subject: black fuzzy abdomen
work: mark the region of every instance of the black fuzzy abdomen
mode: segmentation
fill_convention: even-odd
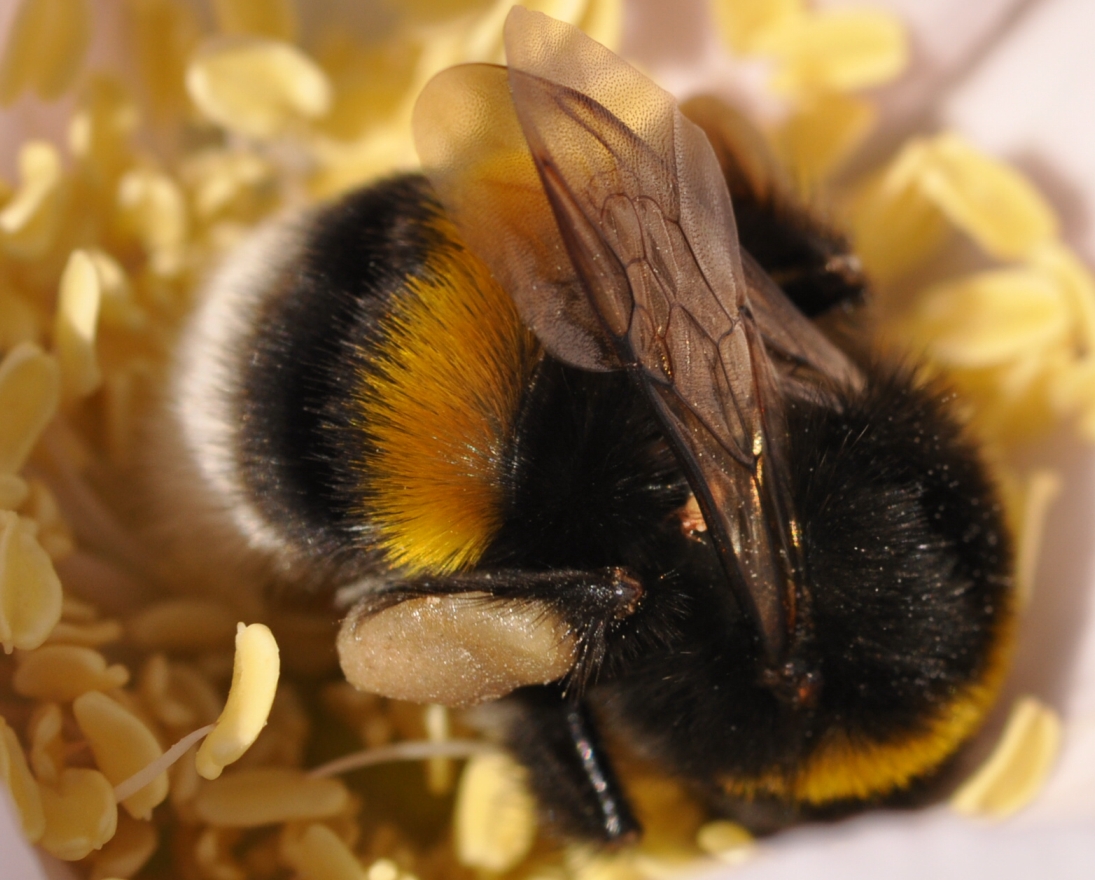
[[[796,461],[795,499],[805,534],[815,650],[824,660],[824,712],[865,736],[881,740],[918,728],[961,689],[981,680],[1011,611],[1010,543],[1000,503],[979,455],[949,412],[949,398],[937,389],[916,387],[908,376],[894,370],[874,369],[863,393],[845,400],[840,409],[800,406],[791,414],[792,452]]]
[[[861,391],[844,393],[837,402],[793,404],[789,413],[791,492],[803,536],[802,636],[791,659],[820,676],[816,703],[795,706],[765,685],[763,659],[747,620],[723,600],[729,589],[718,566],[696,546],[677,563],[665,585],[676,591],[677,613],[650,617],[662,635],[597,693],[603,712],[643,755],[719,798],[780,802],[790,809],[878,799],[934,772],[972,732],[997,687],[1012,617],[1009,540],[995,490],[977,453],[950,412],[950,401],[936,389],[918,387],[901,371],[875,367]]]

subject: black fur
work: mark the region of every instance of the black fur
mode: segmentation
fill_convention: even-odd
[[[673,605],[687,605],[686,615],[673,614],[679,634],[605,683],[597,696],[642,749],[700,787],[720,776],[752,775],[762,768],[796,767],[808,757],[823,732],[835,726],[858,738],[894,743],[922,732],[925,721],[961,687],[979,680],[1008,608],[1010,549],[999,506],[974,449],[965,441],[939,395],[915,388],[900,371],[875,370],[864,393],[844,400],[841,408],[800,405],[791,415],[794,498],[805,533],[807,583],[810,599],[810,634],[800,659],[820,673],[821,689],[817,705],[799,710],[776,698],[759,680],[761,658],[742,647],[752,641],[748,626],[716,594],[725,587],[680,576],[674,584]],[[653,616],[659,593],[650,589],[644,610]]]
[[[864,296],[866,281],[844,238],[830,229],[816,222],[812,216],[771,202],[758,202],[739,193],[733,202],[740,243],[765,269],[801,311],[809,317],[816,317],[838,307],[851,307],[859,304]]]
[[[835,727],[858,739],[884,743],[911,739],[960,688],[980,679],[1008,608],[1010,549],[999,506],[975,449],[967,442],[938,390],[917,388],[904,371],[875,366],[862,393],[844,394],[836,406],[799,403],[790,412],[792,491],[804,533],[809,618],[800,660],[822,683],[816,706],[795,708],[762,683],[763,664],[752,628],[735,604],[710,544],[683,536],[673,512],[687,494],[637,393],[611,375],[578,374],[557,366],[559,394],[529,391],[539,413],[525,420],[516,451],[515,511],[499,536],[495,552],[512,567],[626,565],[645,586],[640,609],[609,627],[606,661],[589,694],[641,753],[716,796],[713,780],[802,765],[824,732]],[[567,775],[530,764],[534,788],[549,811],[563,813],[575,790]],[[534,711],[509,731],[514,747],[535,735]],[[591,803],[571,804],[574,810],[591,811]]]

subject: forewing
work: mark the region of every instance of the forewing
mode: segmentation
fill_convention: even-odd
[[[417,149],[426,175],[472,251],[487,263],[494,275],[513,298],[523,319],[553,356],[584,369],[601,370],[618,367],[567,254],[515,114],[505,68],[491,65],[465,65],[442,71],[427,84],[416,104],[412,123]]]
[[[704,131],[717,157],[732,198],[736,205],[739,198],[758,203],[767,203],[779,198],[790,185],[783,170],[776,162],[762,134],[749,119],[730,105],[710,95],[701,95],[685,101],[680,108],[684,115]]]
[[[569,255],[620,361],[636,372],[686,470],[723,563],[746,608],[755,618],[770,662],[781,657],[794,622],[796,550],[792,542],[791,509],[784,479],[787,472],[783,394],[751,313],[731,205],[719,165],[703,133],[681,115],[671,97],[599,47],[573,51],[586,38],[570,30],[570,62],[540,48],[553,43],[560,24],[517,9],[507,19],[506,42],[513,102]],[[628,82],[629,95],[622,105],[627,123],[599,101],[618,99],[615,83]],[[597,76],[582,69],[587,55],[600,62]],[[608,60],[630,74],[604,73]]]

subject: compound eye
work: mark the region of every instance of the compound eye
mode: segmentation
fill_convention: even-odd
[[[492,601],[482,592],[447,596],[432,596],[410,599],[371,615],[351,614],[344,620],[336,643],[345,679],[360,690],[406,701],[465,707],[500,698],[521,686],[549,683],[563,678],[574,667],[578,653],[575,639],[568,627],[540,603],[509,603]]]

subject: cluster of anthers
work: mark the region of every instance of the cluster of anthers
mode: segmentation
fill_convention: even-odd
[[[0,770],[27,840],[97,879],[134,876],[275,877],[393,880],[469,869],[520,876],[663,876],[666,868],[711,855],[734,861],[749,850],[748,834],[727,822],[708,822],[670,781],[638,778],[634,796],[660,818],[638,850],[599,856],[535,846],[535,812],[514,764],[498,752],[472,756],[459,777],[453,833],[425,848],[364,795],[323,769],[306,771],[304,759],[416,739],[447,740],[452,722],[445,710],[397,704],[317,680],[308,662],[326,630],[230,599],[156,596],[154,566],[111,510],[125,510],[125,472],[135,459],[136,423],[202,273],[263,216],[305,196],[331,196],[379,173],[414,164],[407,117],[418,89],[439,68],[465,60],[500,60],[500,23],[510,2],[448,4],[446,14],[420,12],[390,21],[384,40],[365,45],[343,27],[302,45],[293,0],[213,0],[211,26],[178,0],[126,0],[115,5],[126,27],[123,69],[88,70],[89,49],[103,42],[90,0],[22,0],[0,64],[0,102],[34,118],[26,108],[60,100],[71,110],[63,143],[28,139],[19,150],[19,182],[0,186],[0,638]],[[882,321],[907,345],[919,346],[970,397],[979,429],[998,448],[1071,417],[1095,437],[1095,284],[1059,239],[1053,212],[1018,173],[946,132],[911,143],[868,179],[834,191],[857,248],[882,293]],[[802,184],[819,191],[868,133],[875,111],[856,91],[893,79],[906,64],[906,39],[899,22],[881,12],[810,12],[803,1],[719,0],[714,9],[730,47],[767,63],[786,112],[770,134]],[[1028,698],[1019,702],[996,755],[955,797],[954,806],[971,813],[1007,815],[1033,795],[1052,760],[1058,733],[1053,713]],[[999,265],[899,296],[907,271],[928,261],[956,229]],[[1040,473],[1014,482],[1012,511],[1020,536],[1020,578],[1029,584],[1041,518],[1053,493],[1054,476]],[[620,41],[620,0],[537,3],[613,47]],[[436,814],[455,784],[443,747],[429,760],[418,812]],[[293,637],[283,682],[271,629],[238,619],[265,620]],[[317,733],[335,728],[346,736],[334,746]],[[395,790],[414,777],[397,772],[388,784]]]

